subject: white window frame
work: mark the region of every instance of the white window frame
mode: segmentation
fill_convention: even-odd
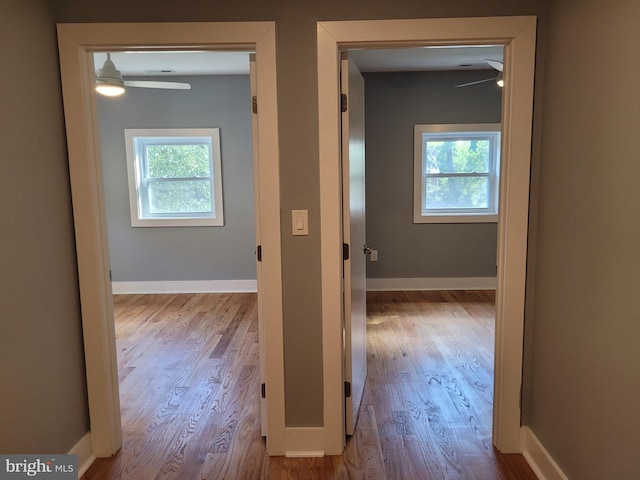
[[[500,144],[501,124],[430,124],[430,125],[414,125],[414,223],[494,223],[498,221],[499,190]],[[463,138],[488,139],[491,143],[490,149],[489,182],[489,207],[485,209],[465,209],[461,208],[443,209],[424,209],[426,191],[425,184],[426,178],[433,175],[425,173],[425,161],[424,140],[425,136],[440,140]],[[474,176],[479,175],[474,173],[465,176]]]
[[[224,220],[221,168],[220,133],[218,128],[189,129],[125,129],[125,137],[131,221],[132,227],[165,227],[188,226],[224,226]],[[177,139],[184,139],[187,144],[190,138],[194,143],[203,143],[210,146],[210,157],[212,177],[210,178],[212,193],[213,211],[209,213],[168,214],[156,215],[149,214],[146,206],[148,201],[143,170],[143,158],[137,154],[136,144],[152,143],[158,139],[166,139],[170,141]]]

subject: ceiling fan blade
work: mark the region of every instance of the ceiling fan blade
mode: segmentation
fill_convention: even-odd
[[[488,78],[490,79],[485,79],[477,81],[466,83],[454,86],[457,88],[464,87],[465,87],[478,84],[487,82],[491,81],[495,81],[498,79],[494,78]]]
[[[492,67],[500,72],[503,72],[503,63],[499,61],[489,59],[485,59],[485,63],[486,62]]]
[[[181,89],[186,90],[191,89],[191,85],[189,83],[177,82],[151,81],[141,81],[125,80],[124,85],[128,87],[150,88],[161,89]]]

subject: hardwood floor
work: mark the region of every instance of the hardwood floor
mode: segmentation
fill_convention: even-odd
[[[112,459],[97,459],[82,479],[243,479],[380,479],[399,480],[428,479],[527,480],[537,478],[520,455],[502,455],[491,447],[494,300],[492,292],[373,292],[368,294],[368,377],[355,435],[348,440],[345,455],[321,458],[297,459],[266,456],[264,440],[260,437],[258,339],[255,294],[125,295],[114,296],[123,429],[123,447]]]

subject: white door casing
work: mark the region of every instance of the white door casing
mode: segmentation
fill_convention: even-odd
[[[260,114],[257,118],[256,149],[261,155],[254,173],[257,191],[256,228],[263,251],[259,292],[261,311],[264,320],[262,362],[269,393],[266,406],[267,448],[269,455],[281,455],[285,452],[284,372],[282,326],[282,294],[279,168],[276,73],[275,68],[275,26],[273,22],[195,23],[58,24],[58,36],[77,252],[87,383],[93,454],[98,457],[112,456],[122,446],[114,329],[101,167],[95,112],[93,52],[151,48],[214,50],[234,49],[256,50],[256,88]]]
[[[349,255],[344,264],[344,327],[345,345],[344,360],[345,364],[344,379],[350,386],[350,395],[345,397],[345,426],[347,435],[353,435],[364,389],[367,362],[366,351],[366,256],[364,249],[366,241],[365,216],[365,171],[364,80],[354,61],[348,59],[348,53],[344,51],[341,63],[341,93],[346,96],[347,109],[342,114],[342,174],[343,196],[343,243],[349,246]]]
[[[320,163],[322,290],[325,439],[324,451],[328,454],[340,454],[344,449],[342,381],[340,373],[342,369],[340,352],[342,343],[342,224],[340,152],[339,69],[340,52],[352,48],[382,48],[389,45],[408,47],[435,45],[504,45],[504,68],[502,157],[498,233],[498,279],[496,307],[493,444],[504,453],[520,453],[520,393],[522,378],[522,365],[529,195],[529,184],[536,36],[536,18],[532,16],[519,17],[496,17],[317,22],[319,111],[319,149]]]

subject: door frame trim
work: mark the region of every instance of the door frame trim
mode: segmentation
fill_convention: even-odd
[[[260,237],[265,253],[262,262],[263,281],[260,293],[264,316],[266,381],[269,387],[267,407],[267,452],[272,455],[284,453],[285,424],[284,407],[284,381],[280,206],[276,71],[275,22],[226,22],[214,23],[194,22],[190,23],[122,23],[58,24],[58,37],[76,242],[90,421],[93,452],[97,457],[110,457],[121,447],[122,439],[111,284],[109,278],[109,258],[99,142],[93,86],[95,74],[91,55],[95,50],[163,47],[169,49],[255,49],[257,58],[257,86],[260,105],[257,136],[260,158],[259,171],[253,173],[258,178],[261,217]]]
[[[500,210],[498,226],[498,278],[496,306],[493,443],[502,453],[520,453],[520,398],[522,370],[528,219],[536,36],[536,16],[498,17],[317,22],[318,59],[319,147],[322,280],[325,453],[341,454],[345,445],[344,422],[342,347],[342,275],[341,226],[342,222],[340,160],[339,60],[341,51],[349,48],[378,48],[386,46],[415,46],[465,44],[499,44],[505,46],[505,69],[504,73],[502,151],[501,177]]]

